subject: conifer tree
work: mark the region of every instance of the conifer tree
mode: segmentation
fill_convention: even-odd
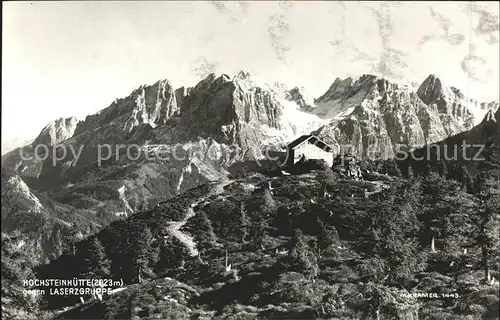
[[[210,220],[204,210],[197,214],[200,220],[199,231],[202,232],[201,239],[198,243],[198,249],[201,251],[205,251],[211,248],[216,240],[216,236]]]
[[[408,278],[414,273],[424,269],[426,258],[418,244],[416,236],[420,228],[420,224],[417,218],[418,204],[420,197],[420,187],[417,183],[409,182],[400,189],[393,190],[388,199],[379,203],[368,212],[367,225],[371,226],[368,231],[367,241],[358,245],[361,252],[367,256],[364,262],[360,267],[363,273],[377,282],[382,283],[387,282],[396,283]]]
[[[452,179],[456,181],[461,181],[462,175],[461,169],[459,165],[458,165],[456,161],[451,161],[449,165],[447,174],[447,178]]]
[[[324,196],[325,196],[329,185],[335,182],[336,177],[332,170],[328,167],[326,166],[318,173],[318,177],[317,177],[321,187],[321,191],[323,195]]]
[[[67,233],[64,239],[63,251],[69,254],[74,256],[76,253],[76,243],[77,243],[79,239],[78,237],[79,233],[78,231],[78,227],[76,223],[73,223],[69,228]]]
[[[39,311],[41,297],[37,295],[33,296],[25,294],[25,290],[31,288],[23,286],[23,281],[36,278],[33,271],[34,265],[32,257],[25,251],[26,247],[18,246],[19,242],[23,237],[16,231],[8,235],[3,233],[1,234],[1,276],[2,280],[1,293],[2,318],[9,319],[39,319],[38,311]]]
[[[247,238],[250,233],[250,228],[251,224],[249,219],[248,217],[247,210],[243,202],[240,205],[240,224],[239,228],[241,231],[241,241],[246,242]]]
[[[266,222],[264,218],[261,214],[257,214],[256,216],[256,220],[252,225],[250,229],[250,237],[257,247],[260,247],[263,243],[264,238],[266,235],[266,230],[267,226]]]
[[[472,191],[474,181],[473,180],[466,166],[465,165],[461,165],[460,168],[460,182],[461,182],[464,189],[468,192]]]
[[[333,228],[329,226],[326,226],[318,217],[317,222],[317,223],[319,227],[319,232],[317,238],[318,249],[318,253],[319,257],[321,255],[321,251],[326,249],[334,243],[338,239],[338,235],[337,231]]]
[[[276,210],[276,205],[275,201],[272,196],[271,192],[269,189],[265,189],[263,197],[261,203],[261,209],[262,213],[269,215],[275,212]]]
[[[87,245],[83,254],[84,258],[84,276],[89,279],[96,278],[102,279],[109,276],[110,270],[110,261],[107,256],[104,248],[102,244],[96,236],[93,236]]]
[[[301,272],[306,276],[312,278],[316,277],[319,271],[316,255],[312,252],[309,246],[305,237],[300,229],[295,229],[291,240],[289,244],[289,254],[285,261],[281,261],[282,264],[285,265],[285,269],[291,268],[291,271]]]
[[[441,161],[437,162],[435,166],[436,166],[436,172],[442,177],[446,177],[447,175],[447,170],[446,165],[442,159]]]
[[[432,173],[424,178],[422,181],[422,187],[424,200],[422,202],[424,205],[422,209],[418,213],[419,220],[421,220],[423,224],[422,232],[420,233],[421,237],[421,241],[423,245],[429,245],[432,252],[436,251],[435,240],[439,239],[443,236],[446,211],[444,205],[441,201],[446,196],[446,191],[449,187],[451,183],[450,181],[443,178],[436,173]]]
[[[429,162],[428,161],[424,161],[422,165],[422,174],[423,176],[427,176],[430,175],[433,171]]]
[[[477,239],[479,245],[481,249],[481,265],[484,271],[485,280],[490,281],[490,265],[498,255],[499,248],[500,216],[499,210],[500,206],[499,200],[500,196],[496,181],[494,179],[487,177],[485,173],[481,172],[477,176],[474,184],[473,191],[478,200],[479,205],[478,214],[479,233]]]
[[[158,272],[162,272],[166,270],[181,267],[184,263],[184,259],[189,253],[187,249],[178,239],[174,237],[170,237],[170,238],[162,240],[162,244],[159,251],[159,255],[158,262],[156,265],[156,269]]]
[[[411,164],[408,167],[407,175],[407,179],[412,180],[414,180],[416,177],[415,172]]]
[[[131,264],[133,268],[133,280],[138,282],[142,282],[143,276],[151,276],[151,269],[148,267],[152,264],[156,264],[158,256],[158,251],[156,246],[156,248],[152,246],[154,239],[151,232],[149,228],[145,226],[140,226],[131,236]]]

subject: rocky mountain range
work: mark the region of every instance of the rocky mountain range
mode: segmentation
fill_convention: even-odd
[[[77,125],[79,121],[76,117],[72,117],[68,118],[60,118],[53,121],[44,127],[36,139],[32,143],[33,145],[42,144],[51,147],[57,145],[62,142],[70,138],[74,135]]]
[[[485,212],[497,213],[498,197],[479,198],[474,188],[481,185],[478,178],[469,183],[464,173],[452,172],[453,167],[465,160],[461,154],[457,159],[447,160],[448,173],[425,173],[412,165],[416,172],[382,174],[376,171],[364,171],[362,180],[345,177],[337,170],[315,168],[299,172],[290,167],[288,173],[278,170],[250,174],[241,178],[203,184],[123,220],[115,221],[95,235],[76,243],[75,249],[36,269],[37,277],[44,279],[73,279],[88,270],[87,263],[92,261],[111,276],[124,282],[102,298],[86,296],[81,304],[75,296],[44,296],[46,312],[57,319],[133,318],[224,319],[244,318],[331,319],[498,319],[498,251],[493,241],[489,248],[477,241],[477,235],[487,229],[498,236],[498,219],[484,223]],[[436,143],[442,148],[463,142],[486,145],[480,153],[486,160],[475,162],[481,167],[482,177],[493,177],[490,193],[498,180],[498,130],[499,112],[490,110],[480,125]],[[485,277],[484,264],[491,266],[492,278]],[[432,293],[433,299],[420,298],[419,294]],[[441,162],[430,158],[431,165]],[[492,255],[485,260],[485,251]]]
[[[174,88],[168,80],[161,80],[150,86],[141,86],[126,97],[115,100],[110,106],[82,121],[73,118],[56,120],[45,127],[33,143],[2,156],[2,199],[10,199],[2,205],[2,231],[29,230],[33,233],[34,248],[44,247],[43,257],[60,250],[65,230],[76,223],[81,232],[87,234],[113,220],[129,216],[138,210],[153,207],[159,202],[171,198],[205,182],[224,179],[236,174],[249,163],[255,167],[255,159],[264,159],[263,149],[281,151],[285,145],[304,133],[314,133],[338,149],[349,145],[350,151],[363,157],[392,158],[400,145],[413,148],[436,142],[472,128],[479,115],[498,108],[498,103],[479,103],[465,97],[459,90],[447,86],[436,76],[430,75],[417,90],[371,75],[364,75],[357,79],[337,79],[320,98],[309,98],[303,88],[288,88],[281,84],[266,84],[247,72],[242,71],[235,76],[211,74],[193,87]],[[37,221],[24,220],[25,215]],[[48,147],[34,149],[41,144]],[[35,230],[43,230],[43,237]]]
[[[411,87],[390,82],[371,75],[365,75],[356,81],[349,78],[343,80],[337,79],[326,93],[315,101],[317,106],[313,112],[321,116],[335,119],[315,132],[333,146],[349,146],[355,154],[361,156],[390,158],[394,157],[394,152],[402,147],[411,148],[419,147],[442,140],[451,135],[468,130],[474,126],[474,114],[476,107],[458,91],[454,91],[443,84],[436,76],[432,75],[425,79],[416,92]]]

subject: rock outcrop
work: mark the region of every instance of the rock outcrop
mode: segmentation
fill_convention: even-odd
[[[319,127],[324,122],[316,116],[304,112],[293,102],[286,99],[286,88],[278,89],[267,85],[246,72],[240,72],[235,76],[211,74],[192,88],[180,88],[175,90],[166,79],[149,86],[142,86],[135,90],[127,97],[115,100],[110,106],[65,131],[56,128],[65,121],[57,121],[45,129],[37,141],[60,145],[59,149],[67,149],[66,156],[50,151],[42,157],[35,157],[33,147],[24,148],[24,160],[16,152],[4,155],[2,165],[13,170],[19,179],[24,179],[29,188],[38,190],[55,201],[55,210],[47,215],[59,215],[68,208],[83,210],[94,216],[91,220],[95,224],[104,225],[115,219],[127,216],[138,210],[154,206],[160,201],[173,197],[187,190],[209,181],[227,177],[235,163],[254,160],[263,157],[262,148],[269,145],[279,148],[295,137]],[[66,216],[62,221],[72,223]]]
[[[236,146],[243,149],[257,149],[261,146],[268,144],[284,143],[313,127],[313,123],[320,124],[320,119],[309,114],[302,112],[296,104],[291,104],[281,92],[266,84],[261,82],[249,73],[242,71],[232,78],[224,74],[218,77],[214,74],[210,75],[196,86],[190,90],[184,101],[180,117],[180,126],[186,128],[188,139],[195,137],[210,137],[219,142],[228,145]],[[295,117],[300,114],[306,119],[306,123],[298,121]],[[276,139],[278,135],[282,139]]]
[[[315,101],[306,93],[304,88],[295,87],[288,91],[288,97],[287,99],[297,104],[300,108],[300,109],[308,112],[312,112],[314,110],[315,106]]]
[[[39,198],[43,217],[58,217],[44,219],[47,230],[56,225],[73,224],[75,212],[86,227],[104,226],[113,220],[128,216],[139,210],[153,207],[159,202],[177,195],[206,182],[226,178],[237,165],[250,162],[257,163],[254,168],[260,167],[265,147],[276,152],[300,135],[314,133],[331,145],[360,157],[393,157],[398,147],[418,147],[445,139],[451,135],[468,129],[470,114],[459,91],[444,86],[440,80],[433,77],[427,79],[416,93],[412,86],[400,85],[372,75],[365,75],[355,81],[351,78],[337,79],[323,96],[313,101],[299,88],[289,89],[281,84],[268,85],[243,70],[235,76],[211,74],[193,87],[174,89],[169,80],[161,80],[150,86],[141,86],[126,97],[114,101],[110,106],[80,122],[75,119],[58,119],[44,128],[35,142],[66,149],[66,155],[51,152],[35,157],[33,145],[23,148],[23,158],[16,150],[2,156],[2,167],[13,172],[16,187],[10,182],[2,186],[2,199],[10,194],[7,190],[18,190],[27,204],[34,202],[29,192]],[[17,205],[15,201],[10,201],[6,212],[11,212]],[[19,214],[28,217],[33,212],[22,209]],[[55,247],[61,240],[51,240]],[[29,208],[40,207],[33,204]]]
[[[470,129],[474,124],[474,114],[468,109],[472,107],[469,99],[465,98],[459,90],[445,86],[442,81],[433,75],[429,76],[420,86],[416,93],[412,86],[396,84],[372,75],[364,75],[356,81],[351,78],[336,80],[323,96],[317,99],[314,113],[324,118],[331,119],[330,123],[314,132],[333,146],[344,149],[362,157],[389,158],[394,157],[397,151],[401,149],[411,149],[442,140],[450,136]]]
[[[68,118],[60,118],[53,121],[43,128],[38,137],[31,143],[35,146],[39,144],[49,147],[59,144],[67,139],[72,137],[76,129],[79,122],[77,118],[73,117]]]
[[[159,125],[165,124],[167,120],[177,113],[179,109],[177,104],[175,92],[168,80],[161,80],[150,86],[144,85],[135,90],[127,97],[123,99],[117,99],[107,108],[96,114],[87,117],[84,122],[80,123],[75,131],[75,136],[88,131],[95,130],[103,126],[107,126],[111,125],[116,126],[117,131],[129,133],[141,125],[148,125],[152,127]]]
[[[14,232],[23,234],[24,249],[34,261],[42,262],[48,257],[54,257],[60,254],[65,242],[70,238],[73,222],[78,224],[80,237],[99,230],[92,224],[87,211],[73,208],[67,204],[58,204],[44,195],[35,193],[13,170],[2,168],[1,190],[2,206],[2,233],[9,233]]]
[[[447,135],[455,134],[472,128],[474,124],[473,120],[474,116],[470,109],[471,108],[475,108],[476,102],[473,100],[467,99],[458,89],[444,85],[440,79],[434,75],[429,75],[420,86],[417,93],[421,100],[427,105],[432,108],[436,108],[442,123],[446,131]]]
[[[12,168],[23,177],[34,178],[38,178],[41,172],[43,166],[43,162],[56,147],[73,136],[78,124],[80,123],[78,119],[74,117],[68,118],[60,118],[53,121],[48,124],[43,128],[38,136],[30,143],[26,143],[10,151],[2,156],[2,168]]]

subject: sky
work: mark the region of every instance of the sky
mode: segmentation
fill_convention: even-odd
[[[482,101],[499,100],[499,7],[497,2],[335,2],[305,1],[199,2],[179,1],[42,2],[3,2],[2,37],[2,141],[15,138],[34,138],[46,124],[57,118],[75,116],[81,118],[107,107],[117,98],[125,97],[142,84],[151,84],[161,79],[168,79],[176,86],[192,86],[211,72],[233,74],[245,69],[264,81],[279,81],[290,86],[303,86],[315,98],[323,94],[337,77],[358,77],[369,72],[395,81],[420,83],[430,74],[435,74],[445,82]]]

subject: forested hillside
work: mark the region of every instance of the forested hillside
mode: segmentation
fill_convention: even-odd
[[[327,168],[294,175],[251,175],[242,179],[205,185],[123,221],[116,221],[95,236],[75,244],[75,248],[49,264],[36,269],[39,278],[111,278],[124,281],[124,287],[101,301],[93,299],[80,306],[77,296],[68,299],[46,295],[43,302],[45,310],[56,310],[66,306],[78,305],[74,309],[59,314],[59,318],[151,319],[156,318],[253,318],[257,317],[373,319],[493,319],[498,315],[498,187],[494,180],[481,172],[466,183],[443,177],[435,172],[403,178],[396,166],[392,176],[364,170],[364,180],[353,180]],[[194,242],[198,256],[191,256],[189,246],[171,231],[172,221],[183,221],[191,207],[195,214],[179,231]]]

